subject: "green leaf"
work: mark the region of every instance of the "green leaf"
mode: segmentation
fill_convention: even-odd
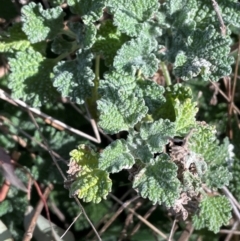
[[[118,28],[121,31],[125,33],[130,36],[136,36],[139,34],[143,27],[144,22],[145,22],[152,17],[157,10],[159,5],[158,1],[156,0],[144,0],[146,1],[140,0],[131,1],[121,0],[120,1],[114,0],[107,0],[107,4],[110,8],[110,12],[114,14],[114,23]]]
[[[140,88],[137,94],[139,97],[143,97],[145,103],[149,110],[148,113],[151,114],[152,114],[162,107],[163,103],[165,102],[164,91],[165,91],[163,86],[161,86],[152,81],[148,80],[142,80],[137,82],[139,88]]]
[[[70,152],[70,157],[71,155],[70,162],[70,163],[73,162],[77,163],[77,165],[81,166],[81,169],[88,172],[98,168],[98,164],[99,154],[95,152],[92,148],[83,144],[82,144],[78,146],[78,149],[75,149]],[[81,174],[82,173],[78,174],[81,175]]]
[[[192,102],[190,99],[186,99],[182,104],[177,98],[174,102],[174,107],[176,118],[176,134],[180,136],[184,136],[185,135],[189,132],[191,128],[195,126],[196,119],[195,118],[196,115],[198,111],[198,108],[196,107],[197,103],[196,102]]]
[[[105,60],[105,64],[108,66],[112,65],[114,57],[115,57],[116,53],[127,40],[129,40],[129,36],[128,38],[127,35],[123,34],[119,31],[117,27],[114,26],[111,20],[105,20],[101,25],[98,31],[97,35],[97,39],[93,46],[92,51],[103,56]]]
[[[136,86],[136,78],[130,75],[126,74],[117,73],[112,71],[104,75],[105,80],[100,80],[99,92],[102,97],[101,99],[97,101],[97,107],[99,111],[100,115],[100,119],[99,124],[107,133],[116,133],[122,130],[128,130],[134,126],[138,122],[146,115],[148,109],[145,105],[143,98],[136,97],[134,93],[134,89]]]
[[[137,86],[136,82],[136,78],[134,76],[127,74],[122,74],[115,71],[116,72],[112,71],[104,75],[104,80],[100,80],[99,89],[99,93],[107,97],[107,96],[111,96],[113,91],[117,91],[121,90],[129,94],[132,94],[136,88]]]
[[[5,213],[9,213],[13,211],[13,208],[11,202],[9,200],[5,200],[1,202],[0,207],[0,217],[2,217],[2,216],[7,214]]]
[[[183,173],[183,191],[188,193],[190,197],[191,196],[198,196],[199,193],[202,189],[202,182],[198,175],[193,175],[190,171],[186,171],[184,172]]]
[[[219,141],[216,138],[216,128],[207,124],[203,122],[197,122],[192,135],[189,140],[189,148],[193,151],[202,155],[204,159],[208,165],[215,164],[219,165],[220,166],[227,165],[227,161],[229,157],[229,150],[228,152],[229,143],[227,139],[224,140],[223,144],[219,145]]]
[[[103,199],[106,199],[106,197],[111,190],[112,182],[110,178],[109,179],[109,175],[110,174],[105,171],[97,169],[87,172],[85,172],[78,177],[71,185],[70,190],[70,196],[75,195],[76,195],[85,202],[89,202],[98,203]]]
[[[99,19],[102,15],[103,14],[103,10],[106,1],[102,0],[94,1],[96,0],[67,0],[67,4],[69,5],[72,12],[81,16],[83,19],[85,23],[89,23],[91,21],[95,21]]]
[[[196,0],[191,2],[193,3],[189,5],[188,1],[181,1],[180,0],[181,4],[178,8],[182,8],[184,4],[185,6],[186,11],[191,9],[195,14],[193,16],[198,25],[207,26],[208,23],[216,24],[217,27],[220,27],[220,24],[211,2],[207,0]],[[231,0],[227,1],[223,0],[221,0],[217,2],[219,7],[219,10],[223,19],[223,21],[225,25],[229,25],[231,24],[232,26],[239,27],[240,13],[240,7],[237,0]],[[171,0],[172,4],[176,2]]]
[[[146,122],[142,124],[140,130],[140,134],[141,138],[147,142],[147,144],[152,152],[162,152],[164,147],[168,142],[169,137],[174,137],[175,133],[175,123],[171,122],[168,120],[159,119],[161,120],[156,121],[152,123],[146,123]]]
[[[138,122],[146,115],[148,110],[142,98],[135,97],[133,94],[129,94],[122,90],[116,91],[118,90],[113,90],[107,97],[103,97],[97,101],[97,106],[100,113],[100,120],[98,124],[102,128],[108,133],[118,133],[119,131],[128,130],[134,126]]]
[[[140,195],[144,198],[149,198],[155,205],[158,201],[159,204],[164,203],[168,207],[172,206],[180,194],[180,183],[176,176],[177,174],[177,166],[172,162],[170,162],[169,157],[164,154],[157,157],[154,164],[149,165],[144,168],[135,176],[133,184],[133,188],[136,188]]]
[[[106,147],[100,155],[99,162],[99,169],[101,169],[111,173],[119,172],[123,169],[130,169],[133,165],[135,162],[133,157],[130,153],[125,140],[118,140],[113,142],[108,146]]]
[[[209,188],[218,189],[223,188],[223,186],[228,186],[231,179],[232,179],[232,175],[229,171],[227,167],[215,165],[213,164],[214,165],[210,165],[210,166],[204,177],[206,184]]]
[[[85,50],[91,48],[93,44],[94,44],[96,40],[96,36],[97,30],[94,24],[90,23],[86,25],[78,22],[69,22],[68,25],[69,28],[76,36],[77,43],[79,43],[80,47]]]
[[[142,72],[143,75],[147,76],[151,76],[157,71],[159,62],[154,53],[151,53],[157,49],[157,44],[156,40],[152,40],[143,36],[139,36],[139,37],[130,41],[125,43],[120,50],[118,50],[116,57],[115,55],[113,66],[120,72],[126,72],[132,75],[135,75],[138,70]]]
[[[99,203],[102,199],[102,198],[106,199],[106,195],[107,196],[111,189],[112,183],[109,177],[109,173],[103,170],[99,170],[98,168],[99,154],[97,153],[90,147],[82,144],[78,146],[78,149],[75,149],[69,153],[71,157],[69,167],[68,174],[74,176],[74,180],[70,186],[70,196],[76,195],[85,202],[90,202]]]
[[[0,36],[0,52],[13,52],[17,50],[22,51],[26,50],[30,45],[30,43],[27,39],[27,37],[24,33],[21,28],[21,24],[20,23],[16,23],[11,27],[9,29],[9,33],[2,34],[2,36]]]
[[[27,5],[23,6],[22,10],[23,31],[27,34],[28,38],[31,43],[35,43],[48,39],[53,39],[63,28],[63,18],[65,14],[62,10],[62,8],[60,7],[44,10],[41,4],[36,4],[32,2]]]
[[[211,25],[204,30],[196,30],[189,40],[187,44],[186,49],[180,50],[176,56],[174,67],[174,71],[175,75],[185,80],[189,80],[200,75],[202,79],[206,81],[210,80],[215,81],[222,77],[230,74],[232,70],[230,65],[233,63],[233,58],[228,56],[230,50],[230,46],[231,40],[229,36],[223,36],[215,30],[213,26]]]
[[[147,163],[151,163],[153,157],[153,153],[151,153],[151,152],[148,145],[147,146],[147,141],[143,140],[138,132],[134,131],[135,130],[130,130],[130,131],[127,138],[127,142],[128,148],[135,159],[139,159],[140,160],[144,163],[149,164]]]
[[[187,113],[188,109],[184,110],[184,105],[186,105],[185,101],[188,101],[188,99],[192,99],[192,93],[191,88],[187,86],[182,84],[177,84],[169,86],[168,86],[165,91],[165,95],[166,101],[159,110],[155,113],[154,118],[155,119],[162,118],[166,119],[166,118],[172,121],[176,121],[177,116],[178,114],[178,119],[181,123],[178,123],[180,130],[181,128],[182,122],[181,124],[182,115],[185,115],[185,110]],[[192,109],[191,114],[192,114],[189,118],[189,123],[190,125],[192,121],[191,121],[194,117],[194,108],[195,104],[193,103],[192,102],[191,109]],[[182,110],[180,114],[178,110],[180,104]]]
[[[93,55],[88,51],[82,51],[80,50],[77,54],[77,56],[75,60],[59,62],[57,66],[54,67],[54,71],[53,86],[56,87],[63,97],[69,97],[71,101],[81,104],[84,103],[84,100],[91,95],[91,91],[93,86],[94,74],[91,68],[92,63],[91,62]]]
[[[215,197],[207,197],[202,200],[200,204],[200,211],[199,215],[197,215],[193,216],[193,223],[195,228],[198,229],[207,228],[215,233],[219,232],[220,227],[223,225],[228,225],[229,221],[231,217],[231,206],[227,198],[223,196],[219,196]]]
[[[161,53],[161,58],[175,64],[174,65],[174,71],[176,76],[181,78],[184,80],[189,80],[197,77],[198,76],[205,81],[212,80],[216,81],[223,76],[229,75],[231,72],[231,65],[233,62],[233,58],[229,56],[231,39],[228,31],[225,36],[221,33],[219,20],[211,2],[206,0],[202,1],[200,0],[186,1],[176,2],[171,0],[161,6],[161,15],[165,15],[165,23],[163,27],[166,32],[171,31],[171,35],[166,35],[160,42],[168,50]],[[222,1],[218,1],[220,13],[226,20],[224,23],[228,22],[236,26],[236,23],[239,27],[239,21],[237,24],[237,18],[239,18],[240,8],[235,0],[235,3],[223,0]]]
[[[31,106],[37,107],[57,97],[57,93],[51,83],[52,70],[54,65],[54,61],[45,58],[39,53],[30,48],[26,51],[21,51],[17,52],[15,58],[9,58],[9,63],[11,70],[9,77],[9,83],[8,87],[12,90],[12,97],[18,99],[23,99],[23,100],[31,103]]]
[[[240,200],[240,185],[239,187],[240,179],[240,161],[239,159],[235,157],[235,159],[232,166],[232,175],[233,177],[230,184],[229,188],[238,201]]]

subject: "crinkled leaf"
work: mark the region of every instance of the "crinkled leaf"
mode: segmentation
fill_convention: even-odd
[[[169,137],[173,137],[175,134],[175,123],[171,122],[167,120],[160,119],[160,120],[150,123],[146,123],[146,122],[141,125],[140,131],[140,135],[142,139],[146,141],[149,146],[150,150],[153,152],[162,152],[164,147],[168,142]]]
[[[53,8],[45,10],[43,8],[41,4],[36,4],[32,2],[27,5],[23,6],[22,11],[21,9],[22,14],[23,30],[26,34],[28,38],[31,43],[36,43],[42,41],[46,39],[51,39],[55,37],[63,27],[63,18],[65,14],[62,10],[62,8],[60,7]]]
[[[27,39],[27,37],[24,33],[21,28],[21,24],[20,23],[16,23],[11,27],[9,29],[9,33],[2,34],[0,37],[0,52],[12,52],[17,50],[18,51],[23,51],[27,49],[30,45],[30,43]]]
[[[168,86],[166,89],[166,94],[171,98],[175,100],[176,99],[177,99],[181,102],[183,102],[187,99],[192,99],[192,91],[190,87],[183,84],[176,84],[174,85]]]
[[[163,203],[168,207],[172,206],[180,194],[180,183],[176,176],[177,174],[177,166],[172,162],[170,162],[169,157],[164,154],[157,157],[154,164],[149,165],[144,168],[135,176],[133,184],[133,188],[136,188],[141,196],[144,198],[149,198],[154,204],[158,202],[159,204]]]
[[[206,173],[204,177],[206,184],[209,188],[213,188],[218,189],[223,188],[223,186],[228,186],[231,179],[232,179],[232,175],[229,171],[227,167],[215,165],[211,165]]]
[[[144,98],[146,106],[148,107],[149,111],[148,113],[151,114],[160,109],[165,101],[164,92],[164,88],[161,86],[156,84],[155,82],[147,80],[143,80],[145,81],[138,81],[137,83],[140,88],[137,94],[139,96]]]
[[[67,4],[69,5],[72,12],[79,15],[83,18],[84,22],[89,23],[90,21],[94,21],[98,20],[101,16],[102,15],[104,6],[106,1],[102,0],[67,0]]]
[[[229,146],[230,144],[228,138],[225,138],[222,144],[219,143],[218,139],[215,140],[217,141],[212,142],[207,151],[207,148],[204,153],[204,157],[209,164],[214,163],[220,166],[220,165],[224,165],[225,166],[231,163],[228,163],[229,157]]]
[[[202,182],[200,178],[196,175],[194,175],[190,172],[189,171],[185,171],[183,174],[183,191],[187,192],[190,196],[197,196],[202,189]]]
[[[114,94],[114,93],[112,92],[121,90],[129,94],[132,94],[137,85],[136,82],[136,78],[133,76],[126,74],[122,74],[117,72],[111,71],[104,75],[104,80],[100,80],[99,87],[99,92],[101,95],[110,96]]]
[[[75,178],[70,187],[70,196],[76,195],[85,202],[99,203],[102,199],[106,199],[106,197],[111,190],[112,182],[109,177],[109,173],[103,170],[98,169],[99,153],[96,152],[90,147],[83,144],[78,146],[78,149],[74,149],[74,150],[70,152],[70,157],[71,155],[69,169],[68,173],[74,173]]]
[[[104,57],[106,65],[108,66],[112,65],[114,57],[115,57],[116,53],[121,47],[129,38],[129,37],[119,31],[118,28],[113,25],[111,20],[106,20],[106,21],[102,23],[98,31],[97,35],[97,39],[93,46],[92,50],[98,54],[100,54]]]
[[[230,65],[233,63],[233,58],[228,56],[230,50],[230,46],[231,40],[229,36],[223,36],[215,30],[215,28],[211,25],[202,31],[197,29],[189,41],[188,45],[185,50],[179,51],[176,57],[174,65],[174,71],[175,75],[185,80],[189,80],[200,75],[202,79],[206,81],[211,80],[215,81],[222,77],[231,73],[232,69]]]
[[[162,105],[162,106],[157,112],[154,117],[155,119],[160,118],[168,119],[172,121],[176,121],[176,115],[177,115],[176,111],[177,111],[175,107],[177,101],[178,104],[180,102],[181,106],[187,99],[192,99],[192,93],[191,88],[186,86],[187,85],[179,84],[174,84],[176,85],[172,85],[166,88],[165,93],[166,102]]]
[[[108,172],[113,173],[121,171],[123,169],[130,169],[133,165],[135,162],[133,157],[130,153],[125,140],[118,140],[113,142],[108,146],[106,147],[100,155],[99,162],[99,168]]]
[[[119,131],[128,130],[134,126],[138,122],[147,114],[147,108],[142,98],[135,97],[133,94],[129,94],[122,90],[116,91],[115,89],[105,97],[102,97],[97,103],[98,109],[100,113],[100,117],[99,126],[104,129],[108,133],[118,133]]]
[[[200,211],[199,215],[197,215],[193,216],[193,223],[195,228],[198,229],[207,228],[215,233],[219,232],[220,227],[223,225],[228,225],[229,221],[231,217],[231,206],[228,200],[225,196],[220,196],[214,197],[208,196],[201,201],[200,206]]]
[[[146,141],[142,139],[139,133],[135,131],[131,130],[128,135],[127,142],[128,148],[135,159],[139,159],[140,160],[144,163],[148,164],[149,163],[153,160],[153,154],[152,154]]]
[[[126,72],[130,74],[135,75],[137,70],[141,71],[145,76],[151,76],[157,71],[159,62],[154,53],[151,53],[157,49],[157,44],[156,40],[152,40],[143,36],[139,36],[139,37],[130,41],[125,43],[120,50],[118,50],[116,57],[115,55],[113,66],[120,72]]]
[[[240,197],[240,184],[239,186],[240,180],[240,161],[239,159],[235,157],[235,159],[233,163],[232,170],[232,175],[233,177],[230,184],[229,188],[238,201],[239,203]]]
[[[109,177],[109,173],[105,171],[97,169],[94,169],[94,170],[87,172],[80,176],[71,184],[70,191],[70,196],[76,195],[85,202],[89,202],[98,203],[103,199],[106,199],[106,197],[111,190],[112,185],[112,181]]]
[[[98,164],[99,154],[95,152],[92,148],[83,144],[78,146],[78,149],[75,149],[70,152],[70,157],[71,155],[70,162],[74,161],[75,162],[85,170],[90,171],[91,171],[98,168]]]
[[[54,73],[53,84],[61,94],[64,97],[69,97],[73,101],[79,104],[84,103],[84,100],[91,95],[91,89],[93,85],[93,81],[95,76],[91,68],[91,61],[93,57],[91,53],[87,51],[82,51],[84,52],[79,51],[75,60],[59,62],[57,66],[54,67]]]
[[[88,49],[92,47],[96,40],[96,36],[97,30],[94,24],[90,23],[88,24],[84,24],[77,22],[69,22],[68,25],[69,29],[76,35],[76,39],[77,41],[83,49]]]
[[[114,15],[114,23],[117,27],[118,25],[119,30],[129,35],[130,36],[136,36],[139,34],[143,27],[143,23],[145,22],[152,17],[155,12],[157,11],[159,4],[157,0],[144,0],[146,1],[140,0],[130,1],[122,0],[116,1],[118,0],[107,0],[107,4],[110,8],[111,13],[115,14]]]
[[[170,0],[161,5],[159,17],[164,16],[162,19],[166,23],[162,25],[166,32],[171,31],[172,35],[165,35],[166,37],[161,40],[161,44],[165,46],[167,51],[163,51],[160,55],[162,59],[166,59],[170,62],[174,64],[175,75],[185,80],[189,80],[198,76],[205,81],[210,80],[217,80],[222,77],[231,73],[231,65],[233,62],[233,58],[228,56],[230,49],[231,39],[228,31],[225,35],[221,33],[219,20],[211,2],[206,0],[197,0],[189,1],[187,0],[181,1]],[[239,18],[240,8],[236,1],[229,1],[221,0],[216,3],[218,3],[221,16],[224,16],[224,23],[230,23],[234,26],[239,26]]]
[[[192,134],[192,135],[189,140],[189,148],[193,151],[202,155],[206,163],[210,164],[214,163],[220,166],[224,165],[226,166],[227,165],[227,161],[229,157],[229,153],[228,149],[229,147],[229,143],[227,139],[224,140],[223,144],[220,145],[219,142],[216,137],[216,130],[214,126],[211,126],[205,123],[199,122],[201,123],[197,123]]]
[[[201,153],[204,156],[205,151],[209,145],[209,143],[213,143],[216,139],[216,128],[213,126],[206,124],[208,123],[202,122],[197,122],[195,128],[195,129],[192,134],[190,139],[189,140],[189,145],[191,150],[197,153]]]
[[[176,118],[176,134],[180,136],[182,136],[188,133],[191,128],[194,127],[196,119],[195,118],[197,111],[198,113],[198,109],[196,106],[197,103],[193,102],[189,99],[187,99],[181,104],[179,100],[177,98],[174,102],[174,106]]]
[[[52,60],[44,58],[40,53],[35,51],[31,48],[27,51],[22,51],[17,52],[16,57],[9,59],[9,63],[11,70],[9,77],[9,88],[12,89],[12,97],[18,99],[22,99],[25,101],[30,102],[32,106],[40,106],[44,103],[50,101],[57,96],[57,92],[53,87],[51,81],[52,71],[54,64]]]
[[[217,27],[221,27],[215,11],[212,5],[212,2],[207,0],[197,0],[191,1],[191,5],[188,0],[181,1],[171,0],[173,1],[169,1],[171,5],[172,8],[175,8],[175,11],[172,11],[172,13],[176,12],[178,10],[184,8],[184,12],[186,12],[190,10],[192,11],[191,15],[189,14],[194,21],[196,21],[196,24],[203,27],[208,25],[209,23],[216,24]],[[236,27],[239,27],[240,19],[240,7],[237,0],[228,0],[230,1],[222,0],[218,0],[217,3],[219,7],[219,10],[226,26],[230,24]]]

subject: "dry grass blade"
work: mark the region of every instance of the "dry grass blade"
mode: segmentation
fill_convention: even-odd
[[[132,222],[133,224],[133,218],[134,214],[130,212],[129,212],[125,220],[125,222],[123,230],[121,232],[120,239],[119,237],[118,241],[121,241],[126,240],[124,239],[128,236],[127,231],[131,224]],[[136,210],[142,206],[143,205],[143,201],[141,200],[139,201],[138,201],[132,209],[136,212]]]
[[[52,151],[49,146],[47,142],[42,134],[38,125],[32,113],[28,110],[28,113],[34,124],[39,132],[40,135],[43,141],[47,147],[48,149],[48,151],[58,170],[62,176],[65,181],[66,179],[66,178],[64,174],[59,166],[52,153]],[[101,241],[101,239],[94,226],[90,220],[81,204],[77,198],[78,197],[74,197],[75,200],[78,205],[83,213],[85,217],[93,229],[96,234],[97,238],[98,236],[99,241]],[[54,233],[53,230],[52,233]]]
[[[217,15],[218,19],[220,23],[221,34],[224,36],[226,35],[226,27],[225,25],[222,17],[220,11],[218,4],[215,0],[212,0],[213,7]]]
[[[230,103],[231,101],[226,95],[217,85],[217,84],[211,81],[211,82],[218,90],[221,95]],[[240,111],[238,107],[233,103],[232,105],[235,111],[240,115]]]
[[[89,218],[80,202],[77,198],[77,197],[74,196],[74,198],[76,202],[80,208],[86,219],[91,226],[97,237],[99,241],[103,241],[102,240],[99,234],[95,228],[93,224]]]
[[[186,226],[179,239],[177,240],[180,241],[188,241],[188,240],[192,233],[194,229],[192,223],[193,222],[189,222]]]
[[[42,143],[37,140],[31,136],[26,132],[21,129],[17,126],[16,126],[9,120],[5,117],[4,116],[0,116],[0,120],[1,118],[2,120],[16,129],[23,135],[27,138],[33,142],[34,142],[40,146],[43,149],[47,151],[48,151],[48,148]],[[0,130],[11,137],[12,139],[22,146],[22,147],[27,148],[27,143],[19,136],[14,135],[9,132],[9,131],[5,129],[1,126],[0,125]],[[68,163],[68,161],[63,158],[57,153],[53,151],[52,150],[52,154],[57,158],[62,161],[66,163]]]
[[[60,127],[57,129],[63,130],[63,129],[71,132],[87,139],[96,143],[100,143],[100,140],[93,137],[70,126],[69,126],[62,122],[53,118],[54,117],[49,116],[37,109],[29,106],[27,104],[20,100],[13,100],[6,92],[1,89],[0,90],[0,98],[14,105],[22,107],[26,110],[35,114],[44,119],[46,123],[50,124],[51,125],[56,128],[56,127]]]
[[[91,117],[90,113],[86,104],[85,105],[88,115],[89,116],[84,115],[82,111],[76,106],[77,105],[71,102],[69,102],[71,106],[87,120],[89,121],[93,129],[95,135],[97,139],[99,138],[100,143],[101,141],[100,137],[99,132],[107,139],[108,139],[109,142],[112,142],[113,140],[109,135],[105,134],[103,130],[101,128],[97,127],[96,121],[92,118]]]
[[[47,147],[48,149],[48,151],[57,168],[59,172],[65,181],[66,180],[67,180],[63,172],[57,162],[52,152],[52,151],[49,146],[47,142],[43,136],[41,131],[40,130],[40,129],[32,113],[28,110],[28,113],[30,117],[37,129],[43,141]]]
[[[161,236],[163,238],[167,240],[168,238],[166,234],[165,234],[157,228],[144,218],[140,215],[138,214],[133,210],[131,208],[125,207],[127,210],[131,212],[141,221],[151,229],[157,234]],[[124,203],[112,194],[110,192],[109,196],[117,202],[122,205],[124,205]]]
[[[223,187],[222,190],[227,197],[231,200],[232,200],[232,201],[240,211],[240,204],[239,203],[232,194],[227,187]]]
[[[149,216],[154,212],[157,207],[157,205],[153,205],[143,217],[143,218],[148,219]],[[131,236],[132,236],[138,231],[141,226],[142,222],[139,222],[133,229],[130,235]]]
[[[225,237],[225,241],[230,241],[233,235],[237,233],[234,233],[239,231],[235,231],[237,228],[239,224],[239,221],[238,221],[236,222],[235,222],[231,229],[232,230],[227,230],[228,232],[228,234],[226,238]],[[221,230],[220,231],[221,233]],[[240,235],[240,232],[239,233]]]
[[[60,238],[63,238],[72,226],[77,220],[79,218],[82,213],[81,211],[74,219],[73,221],[69,226],[64,233]]]
[[[101,229],[99,232],[101,234],[107,230],[107,229],[114,221],[124,210],[127,206],[128,206],[133,202],[139,198],[137,195],[136,197],[134,197],[131,199],[123,203],[121,206],[109,220]]]
[[[174,222],[173,222],[170,234],[168,238],[168,241],[171,241],[172,239],[172,237],[174,233],[176,230],[176,228],[175,230],[177,220],[175,219],[174,218]]]
[[[34,213],[27,229],[24,235],[23,240],[24,241],[30,241],[32,238],[33,234],[37,221],[37,219],[40,214],[42,210],[44,205],[44,201],[43,200],[40,200],[38,203]],[[46,200],[50,193],[53,187],[52,186],[48,186],[45,190],[43,194],[43,196],[44,200]],[[49,221],[51,224],[50,220]]]

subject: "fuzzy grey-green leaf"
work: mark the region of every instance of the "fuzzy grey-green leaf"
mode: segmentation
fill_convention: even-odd
[[[22,16],[23,26],[22,28],[28,37],[29,41],[32,43],[36,43],[47,39],[51,39],[55,37],[63,27],[63,18],[65,14],[62,10],[62,8],[60,7],[53,8],[45,10],[43,8],[41,4],[35,4],[34,2],[29,3],[29,4],[24,6],[21,11],[22,11]]]
[[[133,157],[130,153],[125,140],[118,140],[113,142],[107,147],[106,147],[100,155],[99,162],[99,168],[106,171],[111,173],[115,173],[120,171],[123,169],[130,169],[133,165],[135,162]]]

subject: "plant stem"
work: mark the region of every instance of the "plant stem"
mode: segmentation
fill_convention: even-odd
[[[79,49],[79,46],[76,41],[75,41],[70,51],[71,52],[65,52],[61,54],[56,58],[54,59],[55,63],[57,63],[63,59],[69,56],[70,54],[70,53],[74,52]]]
[[[160,63],[161,69],[165,78],[166,84],[168,86],[169,86],[173,83],[171,83],[171,79],[169,73],[169,72],[165,63],[166,62],[161,61]]]
[[[94,119],[97,119],[96,102],[98,98],[98,91],[100,75],[100,55],[96,55],[95,60],[95,77],[93,81],[94,83],[94,87],[92,89],[92,93],[91,98],[87,98],[86,102],[88,106],[89,111],[91,115]]]
[[[93,96],[95,101],[97,100],[98,96],[98,90],[99,82],[100,76],[99,78],[100,70],[100,55],[97,55],[95,59],[96,63],[95,61],[95,76],[94,83]]]

